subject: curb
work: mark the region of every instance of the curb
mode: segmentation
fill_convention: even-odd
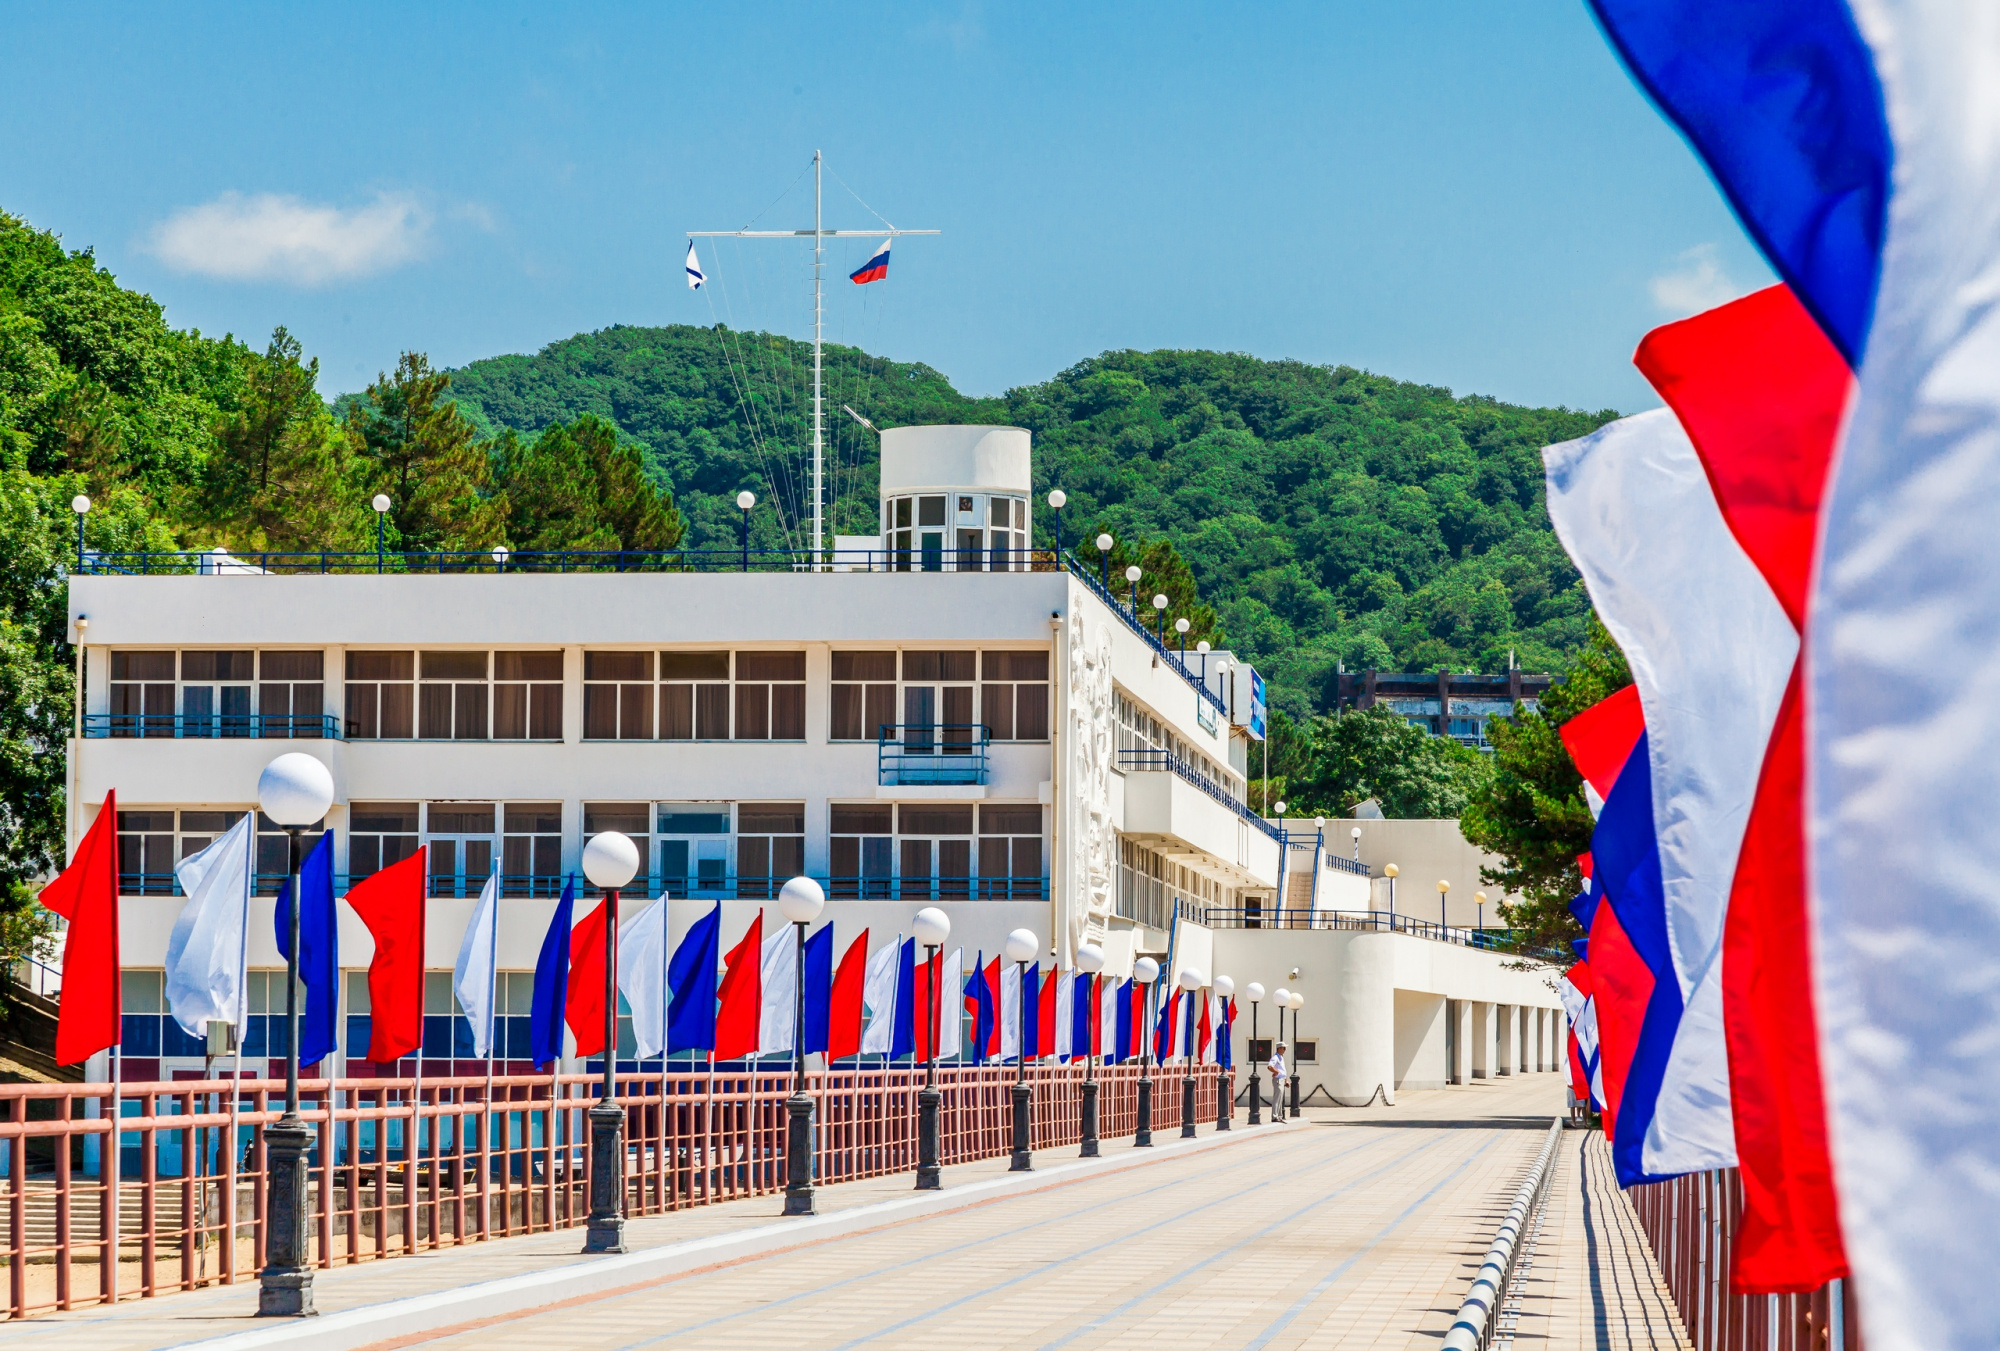
[[[667,1243],[623,1254],[568,1263],[553,1268],[364,1305],[312,1318],[295,1319],[177,1345],[167,1351],[243,1351],[280,1346],[305,1351],[341,1351],[389,1340],[404,1344],[473,1321],[483,1323],[584,1297],[603,1294],[800,1247],[1098,1175],[1194,1155],[1273,1134],[1264,1127],[1252,1132],[1240,1124],[1234,1129],[1195,1138],[1158,1141],[1146,1157],[1132,1149],[1019,1174],[1011,1173],[969,1184],[703,1238]]]

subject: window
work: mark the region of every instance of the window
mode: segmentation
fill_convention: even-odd
[[[561,893],[561,803],[510,803],[503,805],[503,894],[515,896],[555,896]]]
[[[426,1062],[474,1058],[471,1026],[458,1006],[452,987],[451,971],[425,971],[423,983],[420,1056]],[[346,1046],[350,1059],[365,1060],[372,1041],[372,1003],[365,970],[346,972],[347,991]],[[523,973],[495,973],[497,1040],[502,1046],[513,1040],[513,1023],[529,1023],[531,1019],[506,1016],[518,994],[514,986]],[[411,1054],[398,1063],[399,1073],[410,1073],[418,1056]],[[519,1037],[521,1056],[527,1057],[530,1033],[524,1028]],[[528,982],[527,1009],[532,1007],[532,973],[525,973]]]
[[[663,896],[718,895],[726,888],[731,813],[727,803],[665,803],[658,805],[656,819],[657,832],[655,864]]]
[[[488,739],[489,731],[488,653],[483,652],[431,651],[418,653],[420,674],[418,734],[421,739]]]
[[[206,1055],[207,1041],[188,1034],[171,1016],[164,999],[164,970],[126,969],[120,972],[121,1032],[121,1050],[126,1057],[177,1056],[198,1057]]]
[[[1049,733],[1048,651],[987,651],[980,654],[982,719],[994,741],[1046,741]]]
[[[289,853],[289,836],[286,830],[259,812],[256,827],[256,894],[275,896],[288,877],[293,861]],[[316,845],[325,825],[323,820],[301,830],[299,835],[296,861],[301,865]]]
[[[805,660],[803,652],[740,652],[736,653],[735,734],[737,739],[803,741],[805,734]]]
[[[286,1011],[286,972],[282,969],[248,971],[246,992],[248,1008],[243,1053],[247,1057],[282,1058],[289,1052],[289,1032]],[[305,994],[301,984],[297,995],[302,1010]],[[361,1049],[366,1052],[365,1038]],[[366,973],[362,972],[364,987]]]
[[[413,705],[415,654],[407,652],[348,651],[345,655],[346,720],[348,736],[360,739],[408,739],[414,735]]]
[[[430,896],[477,896],[495,867],[496,808],[492,802],[433,802],[425,805],[425,842],[429,848]]]
[[[419,843],[419,811],[417,803],[356,803],[349,806],[349,873],[351,881],[359,881],[414,854]]]
[[[654,734],[654,655],[649,652],[585,652],[585,737],[591,739],[652,739]]]
[[[990,501],[992,564],[993,570],[1025,570],[1027,566],[1027,502],[1023,499],[994,496]]]
[[[666,740],[723,740],[730,736],[729,652],[668,652],[659,654],[659,736]]]
[[[648,894],[651,856],[649,833],[651,810],[649,803],[587,803],[583,805],[585,839],[605,831],[617,831],[630,837],[638,848],[639,865],[629,889],[635,894]]]
[[[738,898],[753,899],[775,896],[782,883],[803,872],[804,834],[804,803],[760,803],[738,805],[737,848]]]
[[[174,890],[173,866],[180,856],[176,850],[174,811],[126,810],[118,812],[119,892],[126,895],[171,895]]]
[[[266,737],[320,737],[323,733],[324,695],[324,652],[317,650],[265,651],[258,653],[258,708],[261,733]]]
[[[981,804],[979,808],[979,869],[978,894],[985,899],[1043,899],[1041,847],[1042,809],[1039,804]]]
[[[903,683],[903,740],[906,750],[916,753],[969,753],[973,744],[975,651],[904,651],[901,655]]]
[[[1027,502],[1025,498],[977,493],[957,493],[894,498],[884,502],[882,527],[894,570],[985,570],[1025,569],[1029,524]]]
[[[182,735],[197,737],[242,737],[252,735],[251,703],[255,656],[251,651],[185,651],[180,654]]]
[[[892,805],[884,803],[833,804],[830,809],[830,879],[832,896],[848,898],[888,898],[892,893],[894,830]]]
[[[904,899],[963,898],[970,894],[974,810],[971,804],[905,804],[898,807],[900,896]]]
[[[110,707],[112,736],[171,736],[174,732],[176,656],[175,652],[112,652],[111,659]]]
[[[832,716],[830,734],[832,740],[877,741],[884,727],[892,727],[896,722],[897,653],[891,651],[869,652],[837,652],[832,652]]]
[[[493,718],[492,736],[496,739],[561,741],[562,737],[563,657],[560,651],[502,651],[494,653]]]

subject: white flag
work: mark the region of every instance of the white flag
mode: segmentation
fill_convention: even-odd
[[[897,988],[901,934],[871,954],[865,967],[863,1001],[868,1017],[860,1048],[863,1054],[888,1055],[893,1047],[893,1015]]]
[[[1100,1045],[1106,1049],[1101,1053],[1108,1057],[1117,1055],[1117,1014],[1120,982],[1114,976],[1100,979]]]
[[[254,863],[254,815],[247,814],[212,844],[176,865],[175,873],[188,900],[170,931],[165,958],[165,995],[174,1019],[190,1036],[203,1037],[211,1020],[235,1026],[241,1043],[246,1008],[243,993],[247,917]]]
[[[690,239],[685,263],[688,287],[692,290],[700,289],[705,284],[705,275],[700,268],[694,244]]]
[[[495,1014],[493,995],[496,977],[497,908],[500,878],[496,869],[483,885],[475,910],[463,937],[454,968],[453,990],[470,1026],[475,1057],[483,1059],[493,1053]]]
[[[668,952],[667,901],[663,898],[652,907],[627,918],[620,923],[618,945],[618,986],[630,1008],[638,1060],[646,1060],[664,1053],[669,1008],[665,988],[665,967]]]
[[[940,1000],[937,1058],[954,1057],[961,1055],[964,1004],[963,991],[963,962],[962,949],[954,949],[943,963],[938,992]]]
[[[794,1045],[794,1027],[798,994],[797,940],[790,923],[780,923],[776,930],[763,940],[760,967],[762,1004],[760,1012],[758,1050],[760,1054],[792,1052]]]
[[[1073,1045],[1075,975],[1064,970],[1053,977],[1057,980],[1055,1008],[1054,1054],[1059,1063],[1069,1061],[1075,1053]]]
[[[1001,1007],[1000,1014],[1001,1020],[1000,1057],[1003,1062],[1015,1058],[1019,1053],[1020,1007],[1023,967],[1016,962],[1003,965],[1000,977]]]

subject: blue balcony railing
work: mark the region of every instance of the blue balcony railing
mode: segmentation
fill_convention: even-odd
[[[1326,909],[1241,907],[1237,908],[1205,907],[1198,917],[1208,928],[1251,928],[1376,931],[1401,933],[1421,938],[1512,955],[1531,960],[1566,965],[1575,958],[1559,949],[1533,944],[1516,930],[1442,925],[1403,913],[1348,911]]]
[[[878,784],[894,786],[947,785],[983,785],[988,782],[990,729],[980,724],[884,724],[878,732]]]
[[[1047,877],[1027,876],[834,876],[813,873],[830,898],[891,901],[976,900],[1046,900],[1050,893]],[[789,876],[726,875],[650,875],[637,877],[620,892],[625,898],[774,901]],[[516,899],[553,899],[559,896],[566,879],[562,876],[502,875],[502,896]],[[173,873],[120,873],[119,888],[121,895],[181,898],[183,894]],[[433,898],[472,898],[480,894],[484,877],[434,876],[428,879],[427,894]],[[273,897],[285,880],[282,874],[258,873],[255,880],[255,895]],[[335,895],[344,896],[358,879],[344,872],[334,876]],[[575,880],[579,899],[593,899],[598,892],[579,877]]]
[[[1118,767],[1123,770],[1170,772],[1207,794],[1274,840],[1281,839],[1281,830],[1259,816],[1193,763],[1168,751],[1158,750],[1125,749],[1118,752]]]
[[[533,551],[485,550],[436,552],[271,552],[230,554],[213,551],[84,552],[77,561],[77,572],[100,575],[248,575],[461,574],[809,572],[816,570],[840,572],[1055,572],[1059,567],[1053,551],[1046,548],[822,549],[737,548],[592,551]]]
[[[265,739],[339,739],[344,735],[341,720],[333,715],[238,713],[177,714],[94,713],[83,716],[84,738]]]
[[[1219,714],[1228,714],[1221,697],[1212,690],[1204,679],[1185,665],[1185,652],[1177,652],[1146,626],[1136,609],[1136,596],[1129,599],[1120,598],[1072,554],[1063,553],[1063,562],[1068,571],[1083,583],[1180,675],[1195,691],[1199,702],[1204,702]]]

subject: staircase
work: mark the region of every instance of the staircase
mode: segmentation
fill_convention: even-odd
[[[82,1065],[58,1066],[54,1055],[58,1008],[56,999],[34,993],[14,981],[10,975],[0,974],[0,1082],[71,1083],[83,1081]]]

